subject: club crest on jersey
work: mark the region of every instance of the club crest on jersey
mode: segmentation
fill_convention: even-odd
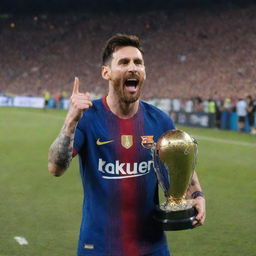
[[[122,135],[121,138],[121,144],[124,148],[129,149],[131,146],[132,148],[133,142],[133,136],[131,135]]]
[[[145,148],[149,149],[152,148],[152,147],[154,143],[153,137],[155,136],[141,136],[142,142],[141,140],[141,145]]]

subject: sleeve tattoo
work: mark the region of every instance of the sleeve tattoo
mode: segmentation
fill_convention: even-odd
[[[66,125],[64,125],[61,130],[58,136],[55,140],[50,147],[48,157],[48,161],[53,164],[64,170],[66,170],[69,166],[72,159],[73,146],[74,136],[75,129],[72,129],[71,134],[70,136],[67,136],[65,131],[66,129]]]

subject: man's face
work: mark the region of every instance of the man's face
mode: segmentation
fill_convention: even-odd
[[[119,48],[113,53],[111,61],[109,67],[109,77],[110,85],[112,86],[115,93],[121,102],[132,103],[138,100],[140,96],[142,87],[146,76],[144,62],[142,54],[137,48],[130,46],[126,46],[128,47],[123,47]]]

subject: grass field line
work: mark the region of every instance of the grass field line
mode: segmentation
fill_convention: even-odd
[[[195,134],[192,135],[197,139],[209,141],[220,143],[230,144],[242,146],[247,146],[256,147],[256,144],[254,143],[250,143],[238,141],[223,139],[211,137],[197,135]]]

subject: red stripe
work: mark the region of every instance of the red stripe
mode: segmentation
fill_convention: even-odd
[[[106,109],[110,110],[109,106],[108,106],[106,98],[107,98],[107,95],[106,95],[102,98],[102,102],[103,104],[106,108]]]
[[[75,157],[78,153],[77,149],[73,148],[72,157]]]
[[[135,256],[139,255],[138,242],[138,229],[137,231],[138,223],[138,217],[137,210],[139,206],[137,198],[137,187],[136,178],[127,178],[121,180],[121,192],[122,197],[121,200],[121,241],[123,249],[123,256]],[[133,135],[133,146],[127,149],[121,145],[120,151],[121,161],[125,163],[130,163],[130,170],[133,170],[133,163],[137,161],[136,156],[135,139],[135,134],[134,119],[120,119],[120,135]]]

